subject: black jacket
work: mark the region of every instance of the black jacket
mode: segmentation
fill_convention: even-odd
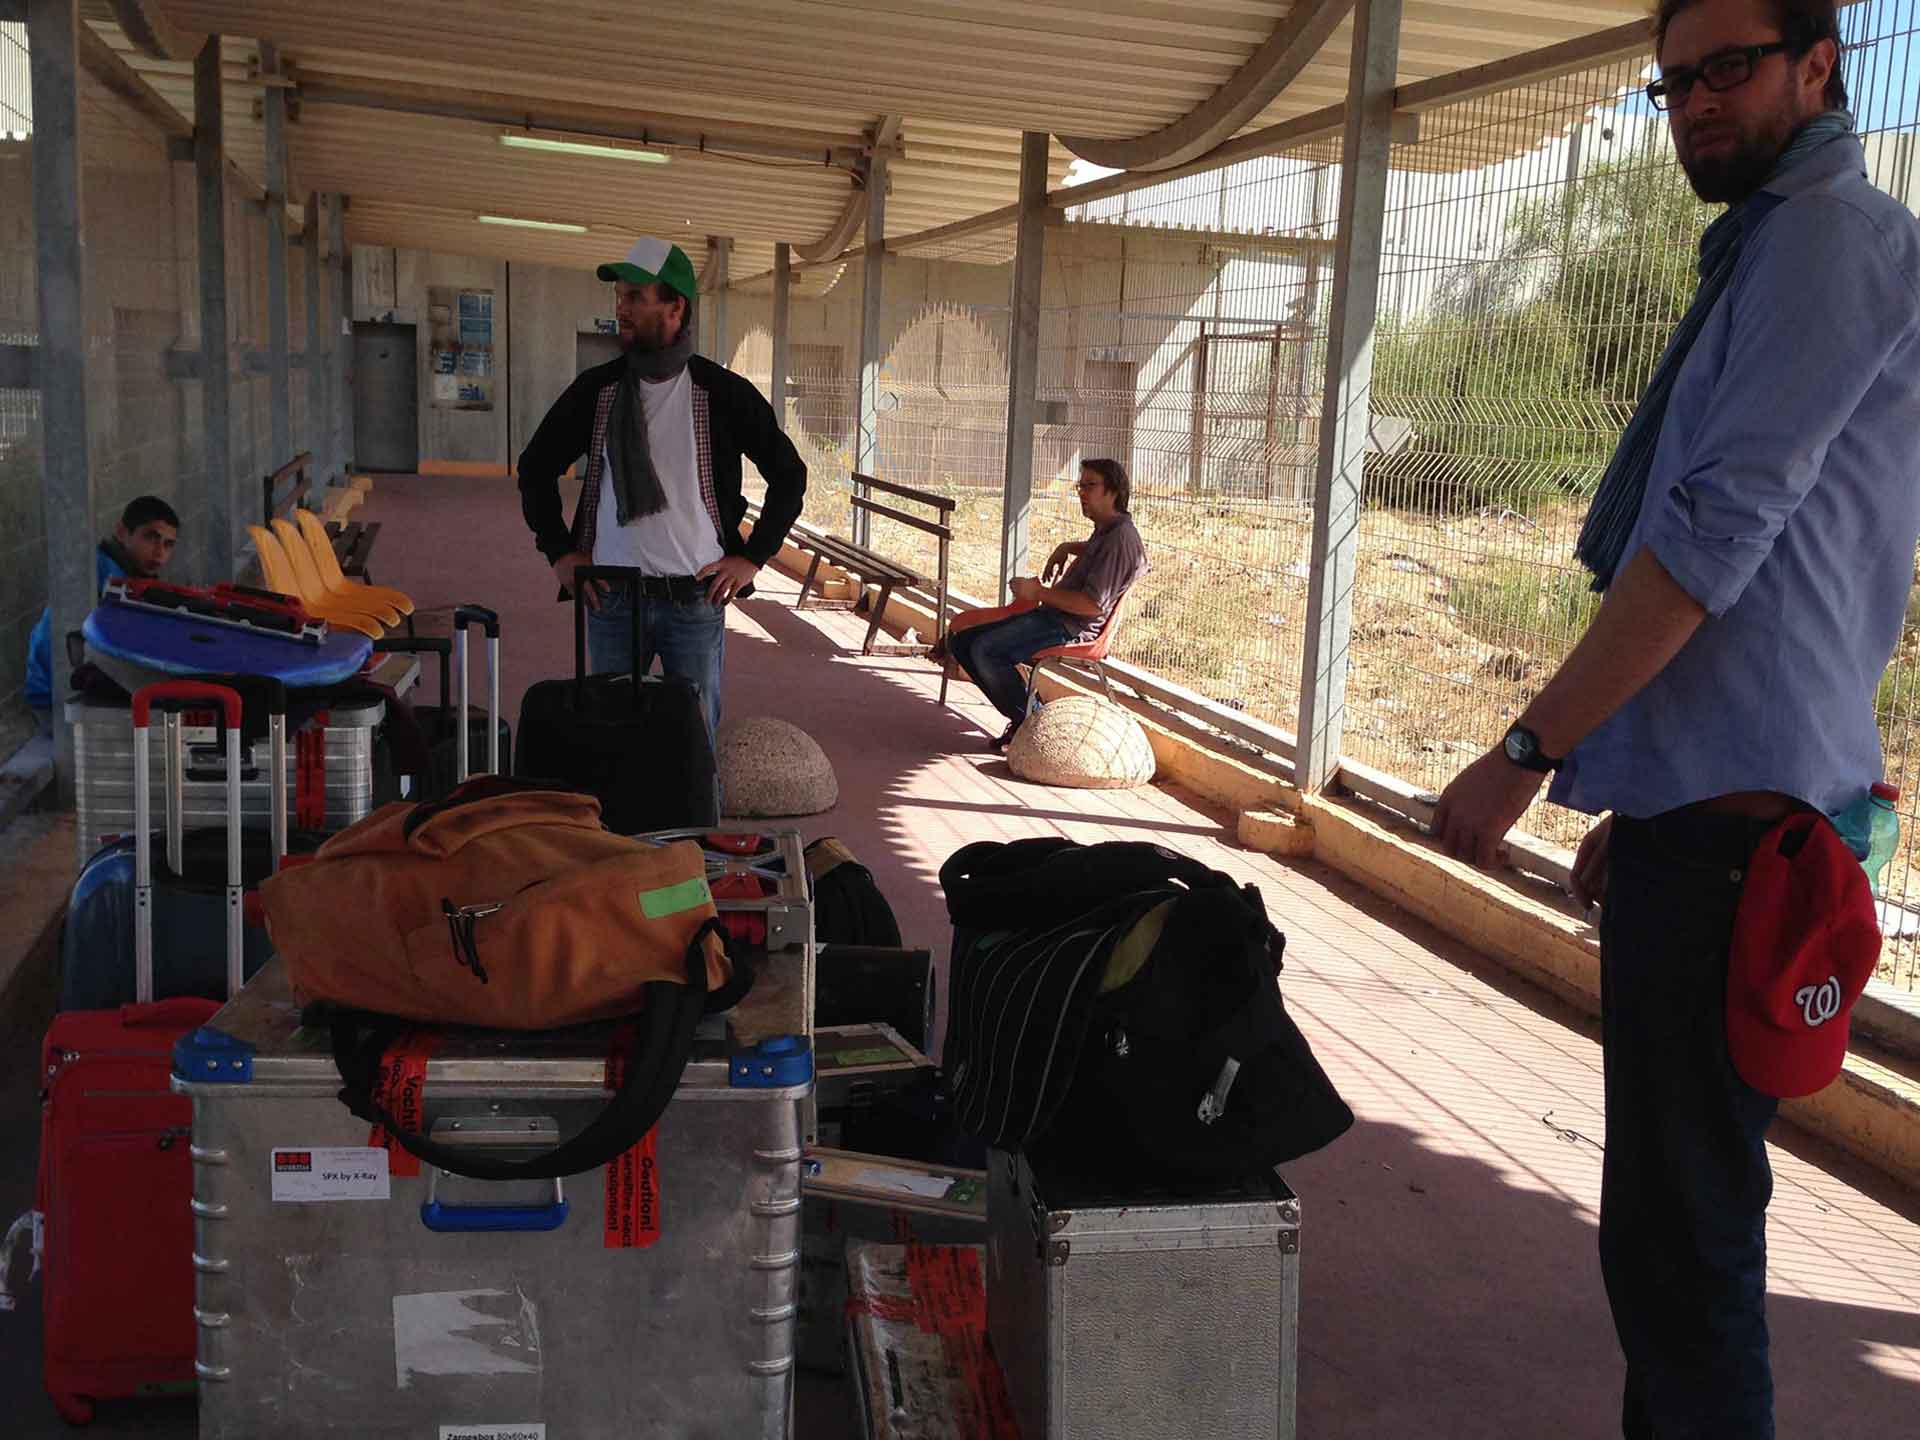
[[[782,430],[771,407],[750,380],[696,354],[687,362],[691,381],[707,392],[715,499],[719,509],[726,552],[764,565],[776,554],[803,506],[807,471],[795,447]],[[575,526],[564,519],[557,481],[567,468],[589,452],[600,393],[621,381],[624,357],[582,372],[548,411],[520,457],[518,484],[525,518],[541,553],[552,563],[575,549]],[[738,535],[746,504],[742,491],[742,457],[752,460],[767,483],[759,520],[745,541]]]

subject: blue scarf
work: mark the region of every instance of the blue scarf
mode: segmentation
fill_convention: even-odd
[[[1772,207],[1753,204],[1762,189],[1830,143],[1855,132],[1854,117],[1846,110],[1831,110],[1813,118],[1798,131],[1754,196],[1733,205],[1705,231],[1700,242],[1699,289],[1676,329],[1598,485],[1576,544],[1576,555],[1594,576],[1592,590],[1604,591],[1612,581],[1639,516],[1656,449],[1676,379],[1708,317],[1727,289],[1749,234]]]

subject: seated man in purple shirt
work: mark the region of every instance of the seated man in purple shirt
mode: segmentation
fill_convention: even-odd
[[[1097,639],[1111,619],[1119,599],[1147,567],[1144,545],[1128,512],[1130,484],[1124,465],[1110,458],[1084,461],[1077,486],[1081,509],[1095,529],[1087,541],[1062,543],[1051,555],[1041,578],[1017,577],[1011,583],[1014,603],[1038,605],[1003,619],[950,631],[949,652],[1009,722],[993,746],[1004,750],[1025,718],[1027,689],[1016,669],[1042,650],[1065,644],[1086,644]]]

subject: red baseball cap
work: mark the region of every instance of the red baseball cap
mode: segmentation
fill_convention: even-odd
[[[1875,905],[1862,865],[1824,816],[1800,811],[1769,830],[1752,855],[1733,930],[1726,999],[1727,1038],[1731,1058],[1742,1079],[1760,1091],[1784,1099],[1813,1094],[1839,1075],[1847,1048],[1849,1013],[1876,968],[1882,942]]]

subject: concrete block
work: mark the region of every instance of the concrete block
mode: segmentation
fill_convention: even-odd
[[[1068,696],[1049,702],[1020,727],[1008,751],[1008,762],[1016,776],[1039,784],[1077,788],[1134,788],[1152,782],[1156,768],[1154,752],[1142,725],[1123,708],[1098,696]]]
[[[716,758],[726,815],[740,817],[780,817],[816,814],[833,808],[838,800],[837,778],[824,751],[808,734],[788,722],[766,715],[724,720],[717,735]]]

